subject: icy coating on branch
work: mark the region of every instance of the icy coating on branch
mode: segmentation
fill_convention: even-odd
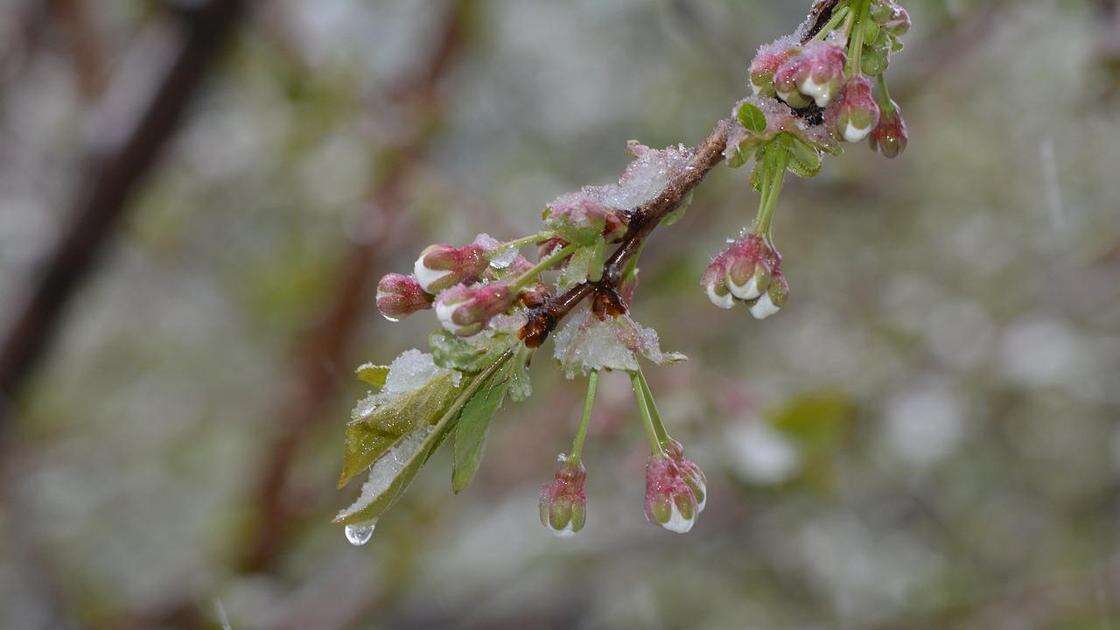
[[[583,306],[571,315],[568,321],[554,336],[554,355],[564,369],[566,377],[570,379],[579,373],[585,374],[599,369],[634,371],[639,369],[637,358],[638,353],[656,364],[663,365],[686,360],[682,353],[661,351],[657,332],[639,324],[626,314],[600,321],[588,306]]]

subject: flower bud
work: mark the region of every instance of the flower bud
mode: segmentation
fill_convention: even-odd
[[[685,482],[692,491],[697,501],[697,512],[702,512],[706,505],[707,493],[706,476],[696,463],[684,457],[683,444],[670,437],[664,445],[666,453],[680,468]]]
[[[771,261],[774,257],[772,249],[761,236],[751,234],[732,243],[726,252],[726,283],[731,293],[738,299],[749,300],[759,297],[769,284],[773,269]]]
[[[443,244],[431,245],[423,250],[414,265],[414,275],[426,292],[434,294],[460,283],[474,282],[487,269],[489,261],[487,248],[476,243],[458,248]]]
[[[458,336],[467,337],[480,332],[492,318],[508,310],[518,297],[506,282],[494,282],[489,284],[469,286],[461,284],[455,286],[440,293],[434,304],[437,317],[445,329]]]
[[[391,321],[396,321],[417,311],[430,308],[434,297],[424,291],[415,277],[396,273],[390,273],[381,278],[378,284],[376,294],[376,303],[379,310],[384,317]]]
[[[651,456],[647,463],[646,476],[645,515],[650,522],[677,533],[686,533],[692,528],[699,513],[699,506],[697,498],[689,484],[681,467],[667,455],[657,454]]]
[[[585,190],[584,191],[562,195],[551,203],[545,213],[545,223],[553,229],[584,231],[602,236],[609,242],[619,239],[626,233],[628,217],[624,211],[607,205]]]
[[[711,302],[719,308],[728,309],[734,307],[734,297],[731,293],[726,280],[727,260],[727,253],[723,252],[716,256],[702,274],[700,282]]]
[[[846,62],[846,54],[842,46],[829,42],[813,42],[804,48],[802,54],[788,59],[774,74],[774,83],[777,94],[793,107],[798,108],[808,104],[806,97],[810,98],[820,107],[827,107],[838,93],[844,78],[844,66]]]
[[[894,158],[903,152],[907,146],[908,138],[907,126],[903,118],[901,109],[892,99],[890,112],[883,112],[877,125],[871,134],[869,142],[872,150],[880,151],[885,157]]]
[[[826,113],[826,117],[835,136],[851,143],[858,143],[868,136],[879,122],[880,110],[873,96],[870,80],[861,75],[851,79],[844,87],[838,101]]]
[[[798,50],[789,39],[783,38],[759,48],[749,67],[749,79],[754,95],[775,96],[774,76],[779,67],[792,55]]]
[[[789,295],[789,285],[779,266],[775,268],[768,289],[755,302],[751,304],[749,309],[752,316],[759,320],[764,319],[778,312],[786,302]]]
[[[586,506],[587,500],[584,488],[586,477],[586,471],[579,459],[569,460],[563,453],[557,457],[557,471],[553,481],[542,486],[539,495],[540,522],[558,537],[570,537],[583,528],[586,521]]]

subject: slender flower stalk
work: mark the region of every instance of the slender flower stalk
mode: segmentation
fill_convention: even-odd
[[[511,283],[511,289],[516,292],[534,282],[539,274],[554,267],[574,252],[579,247],[574,244],[568,244],[554,251],[520,276]]]
[[[576,461],[580,460],[590,421],[592,411],[596,395],[599,376],[598,370],[589,373],[587,390],[584,403],[582,410],[581,419],[569,455],[569,459]]]
[[[656,455],[663,455],[664,451],[660,437],[654,423],[648,400],[643,389],[641,378],[637,372],[631,372],[630,377],[632,386],[638,406],[644,430],[650,445],[651,454]]]

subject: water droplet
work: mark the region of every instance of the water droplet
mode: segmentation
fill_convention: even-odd
[[[376,519],[362,523],[345,525],[345,535],[349,543],[356,546],[361,546],[366,544],[372,539],[377,520]]]
[[[399,318],[395,318],[388,315],[381,311],[381,315],[387,320],[394,323],[401,321],[400,320]]]
[[[517,250],[512,248],[503,251],[492,258],[490,263],[491,267],[499,270],[508,268],[515,260],[518,254]]]

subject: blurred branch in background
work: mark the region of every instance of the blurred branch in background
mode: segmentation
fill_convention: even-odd
[[[107,76],[104,44],[97,29],[87,0],[54,0],[52,7],[65,31],[69,45],[69,52],[74,68],[76,81],[83,98],[91,101],[100,97],[106,85]]]
[[[0,431],[9,422],[15,398],[51,346],[70,300],[95,268],[95,263],[117,228],[138,185],[151,170],[161,150],[179,127],[183,114],[243,11],[241,0],[214,0],[183,5],[172,20],[161,20],[138,38],[139,42],[129,54],[91,122],[85,169],[75,190],[71,216],[54,247],[49,251],[0,343]]]
[[[464,43],[468,19],[474,4],[473,0],[454,0],[449,6],[429,60],[390,90],[389,99],[412,112],[413,124],[394,145],[384,148],[379,162],[385,167],[374,182],[355,238],[333,284],[336,288],[329,306],[309,326],[310,331],[295,359],[294,378],[277,411],[278,434],[274,437],[263,464],[241,568],[247,572],[267,571],[274,563],[297,514],[288,480],[301,442],[313,425],[322,420],[338,388],[340,374],[349,374],[347,352],[364,316],[373,304],[373,266],[387,256],[392,230],[406,210],[406,190],[433,135],[440,127],[446,103],[440,88]]]
[[[1097,4],[1100,18],[1100,34],[1097,46],[1097,53],[1100,64],[1107,74],[1108,82],[1104,87],[1105,94],[1111,97],[1120,92],[1120,3],[1116,0],[1098,0]]]

